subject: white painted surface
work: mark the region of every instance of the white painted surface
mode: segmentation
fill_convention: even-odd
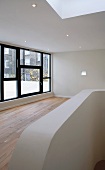
[[[63,15],[62,17],[63,14],[63,1],[59,0],[46,0],[57,13],[62,19]]]
[[[64,170],[93,170],[94,167],[97,161],[104,159],[105,152],[104,147],[105,135],[103,127],[105,126],[105,119],[103,119],[105,116],[104,111],[105,113],[105,90],[85,90],[75,96],[70,100],[69,100],[48,114],[37,121],[27,128],[22,134],[17,144],[12,158],[9,166],[9,170],[23,170],[23,169],[27,170],[31,169],[32,170]]]
[[[1,46],[0,48],[0,90],[1,88]],[[0,91],[0,101],[1,99],[1,89]]]
[[[93,50],[89,51],[73,52],[55,53],[53,55],[53,91],[55,95],[68,96],[73,96],[78,93],[82,90],[87,89],[100,89],[105,88],[105,50]],[[81,71],[84,71],[82,70],[86,70],[87,74],[86,76],[81,76]]]
[[[47,2],[46,0],[34,0],[38,7],[34,8],[32,7],[33,1],[27,0],[0,0],[0,42],[5,42],[9,44],[13,44],[19,46],[51,52],[58,52],[71,51],[101,49],[105,49],[105,11],[103,12],[81,16],[76,17],[62,20]],[[78,3],[83,0],[68,0],[69,4],[71,2],[75,5],[73,6],[79,9]],[[99,3],[100,6],[101,2],[105,2],[105,0],[94,0],[94,1]],[[85,6],[89,0],[88,0],[84,0],[84,4]],[[72,10],[71,9],[70,5],[66,7],[68,7],[70,12]],[[56,2],[60,2],[61,4],[62,0],[56,0]],[[93,7],[94,6],[90,5],[89,9]],[[84,10],[84,6],[81,6],[83,11]],[[69,34],[69,37],[66,36],[66,34]],[[77,11],[73,11],[74,14]],[[25,40],[27,41],[25,44]],[[81,49],[78,47],[82,47]],[[105,5],[102,6],[105,7]],[[58,7],[61,8],[61,6]]]
[[[105,0],[100,0],[102,1],[96,0],[78,0],[80,1],[74,0],[61,0],[63,1],[57,0],[46,0],[58,14],[62,19],[74,17],[78,16],[83,15],[99,12],[105,11]]]

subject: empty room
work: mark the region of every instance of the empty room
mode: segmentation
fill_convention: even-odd
[[[105,82],[105,0],[86,0],[85,2],[82,0],[27,0],[0,0],[0,170],[105,170]]]

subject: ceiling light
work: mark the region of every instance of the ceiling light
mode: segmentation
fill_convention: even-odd
[[[25,44],[27,42],[25,39]]]
[[[66,36],[68,37],[70,35],[67,34]]]
[[[36,4],[32,4],[32,7],[36,7]]]

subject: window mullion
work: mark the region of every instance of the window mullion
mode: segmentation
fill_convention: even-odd
[[[4,78],[4,45],[1,45],[1,101],[5,100],[4,99],[4,82],[3,84]]]

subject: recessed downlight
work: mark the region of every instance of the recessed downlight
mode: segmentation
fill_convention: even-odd
[[[25,44],[27,42],[25,39]]]
[[[68,37],[70,35],[67,34],[66,36]]]
[[[34,7],[38,6],[36,4],[32,4],[32,7],[36,8]]]

